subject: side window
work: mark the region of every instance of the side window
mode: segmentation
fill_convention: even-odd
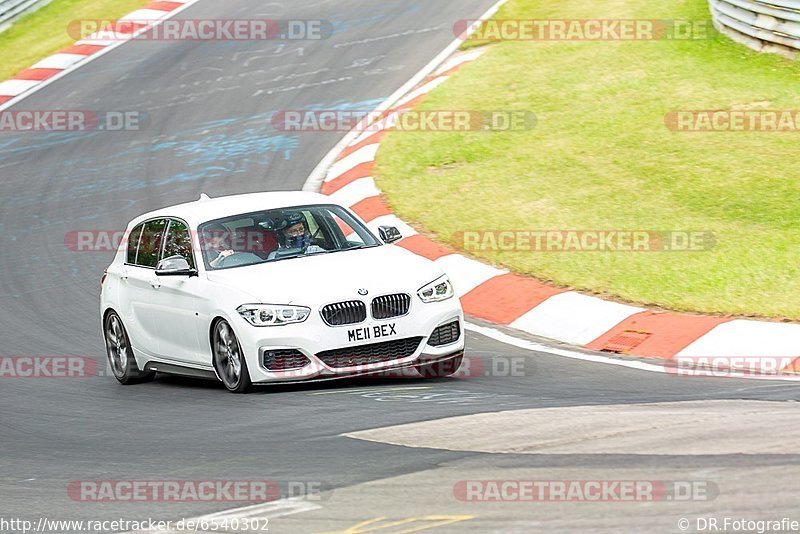
[[[190,268],[194,268],[195,264],[193,258],[191,236],[188,227],[182,221],[170,220],[167,232],[166,241],[164,251],[162,258],[167,258],[172,256],[179,255],[185,258],[189,264]]]
[[[166,219],[157,219],[145,223],[145,227],[140,239],[136,264],[140,266],[155,268],[159,259],[163,241],[164,232],[166,225]]]
[[[128,241],[127,258],[126,262],[130,264],[136,264],[136,256],[144,223],[142,223],[135,227],[131,232]]]

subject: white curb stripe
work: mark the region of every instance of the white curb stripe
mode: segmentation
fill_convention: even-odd
[[[163,18],[167,14],[172,11],[168,11],[153,9],[139,9],[122,17],[119,21],[149,22]]]
[[[334,164],[328,173],[325,181],[331,181],[359,165],[367,162],[374,161],[379,145],[378,143],[373,143],[360,148]]]
[[[493,339],[499,342],[526,350],[533,351],[589,362],[605,364],[651,372],[664,373],[668,372],[664,366],[635,360],[624,360],[601,355],[596,355],[559,348],[515,337],[495,329],[465,322],[465,329]],[[729,377],[754,380],[800,382],[800,376],[784,375],[777,376],[742,374],[732,370]],[[723,381],[726,378],[718,378]]]
[[[385,117],[368,126],[369,127],[357,136],[349,146],[354,146],[358,144],[366,139],[371,136],[390,127],[393,123],[393,121],[391,125],[387,123],[387,117]]]
[[[76,42],[77,45],[82,45],[109,46],[113,44],[126,41],[127,39],[123,40],[116,38],[112,32],[100,31],[102,32],[95,32]]]
[[[737,319],[732,321],[720,324],[678,353],[677,357],[684,356],[690,357],[715,356],[729,356],[800,357],[800,325],[764,322]]]
[[[35,80],[8,80],[0,83],[0,96],[9,96],[13,98],[4,103],[0,104],[0,111],[5,110],[18,103],[23,99],[39,91],[64,77],[74,70],[100,57],[131,39],[118,39],[116,35],[103,35],[101,31],[78,41],[76,45],[97,45],[105,48],[88,55],[82,56],[83,61],[77,61],[63,69],[59,72],[43,81]],[[136,31],[135,35],[142,33],[185,10],[200,0],[178,0],[175,2],[182,5],[171,10],[145,9],[127,15],[124,19],[144,17],[152,18],[151,24],[147,27]],[[47,61],[47,57],[40,62]]]
[[[400,107],[420,96],[425,95],[449,79],[449,76],[440,76],[433,79],[413,91],[399,101],[395,107]]]
[[[350,146],[354,146],[380,131],[385,130],[386,128],[384,119],[380,119],[382,120],[377,121],[366,130],[360,134],[357,138],[354,139]]]
[[[457,254],[450,254],[434,260],[448,275],[453,283],[457,296],[461,297],[479,285],[494,277],[507,273],[507,270],[501,270]]]
[[[473,61],[482,55],[486,50],[484,46],[476,49],[456,54],[435,71],[433,75],[438,75],[446,72],[465,63]]]
[[[331,194],[330,197],[334,202],[350,207],[364,199],[380,195],[380,191],[376,186],[372,177],[367,177],[356,180],[342,188]]]
[[[642,308],[612,302],[574,292],[566,292],[552,296],[510,324],[511,327],[533,334],[579,345],[584,345],[598,338],[632,315],[644,311]]]
[[[391,110],[391,112],[388,111],[384,112],[384,117],[370,125],[367,130],[360,134],[349,146],[354,146],[358,144],[376,133],[385,130],[393,128],[396,124],[399,115],[411,109],[407,107],[399,107]]]
[[[58,69],[66,69],[74,64],[87,58],[87,55],[64,53],[57,53],[46,58],[34,64],[31,68]]]
[[[26,91],[41,82],[36,80],[21,80],[11,79],[0,83],[0,96],[16,96]]]

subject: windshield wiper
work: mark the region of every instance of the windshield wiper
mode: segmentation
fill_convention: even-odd
[[[355,250],[367,248],[372,248],[378,246],[378,245],[359,244],[354,246],[346,248],[339,250],[346,250],[344,251],[351,250]]]
[[[277,257],[276,257],[272,259],[265,260],[264,264],[265,263],[268,263],[280,261],[288,259],[292,259],[301,257],[305,256],[305,254],[299,253],[296,254],[288,255]]]
[[[380,245],[359,244],[354,246],[346,248],[327,250],[324,249],[316,252],[307,253],[299,252],[294,254],[278,257],[271,260],[267,260],[267,263],[271,262],[280,261],[287,259],[291,259],[332,253],[353,250],[368,248],[373,248]]]

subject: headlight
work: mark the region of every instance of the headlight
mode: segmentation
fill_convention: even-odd
[[[264,304],[246,304],[237,308],[237,312],[250,323],[255,326],[275,326],[302,322],[306,320],[310,313],[310,308],[301,306]]]
[[[452,284],[447,276],[445,275],[419,289],[417,293],[420,299],[424,302],[429,303],[442,301],[450,298],[454,296],[454,292]]]

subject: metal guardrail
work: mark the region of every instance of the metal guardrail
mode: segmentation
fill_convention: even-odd
[[[792,58],[800,58],[800,0],[709,0],[712,18],[715,28],[722,33],[739,42],[758,51],[776,53]]]
[[[51,0],[0,0],[0,31],[7,29],[15,19],[25,13],[43,6]]]

